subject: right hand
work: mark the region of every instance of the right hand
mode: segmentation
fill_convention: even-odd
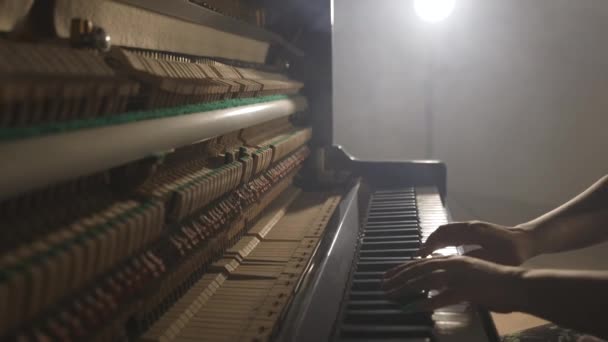
[[[534,255],[532,245],[532,241],[527,231],[520,228],[503,226],[491,223],[476,221],[451,223],[440,227],[430,235],[425,243],[419,251],[418,255],[423,257],[428,255],[439,249],[450,246],[473,245],[479,245],[481,248],[468,252],[465,255],[500,264],[507,265],[519,265]]]
[[[442,307],[467,301],[493,311],[504,313],[521,310],[526,296],[522,295],[522,282],[525,269],[521,268],[501,265],[466,256],[449,256],[424,259],[418,260],[400,265],[386,272],[384,276],[381,289],[385,291],[389,299],[399,301],[405,298],[408,304],[401,310],[414,312],[419,311],[432,311]],[[425,290],[440,290],[439,294],[417,301],[411,302],[411,295]]]

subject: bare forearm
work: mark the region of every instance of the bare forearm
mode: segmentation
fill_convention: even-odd
[[[534,245],[533,255],[539,254],[557,252],[585,247],[608,240],[608,176],[605,176],[579,195],[561,206],[538,218],[517,226],[527,232]]]
[[[608,272],[574,271],[537,270],[527,270],[521,276],[520,290],[519,294],[520,310],[551,321],[561,326],[604,338],[608,337],[608,326],[605,322],[605,311],[608,306],[608,296],[606,292],[608,285]]]

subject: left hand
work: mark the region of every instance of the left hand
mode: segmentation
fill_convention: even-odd
[[[506,312],[517,311],[519,306],[523,299],[520,279],[525,269],[517,267],[505,266],[466,256],[452,256],[448,257],[438,257],[419,260],[398,266],[386,272],[382,287],[389,297],[397,300],[408,295],[425,290],[442,290],[439,294],[408,306],[412,311],[431,311],[442,307],[467,301],[493,311],[500,312]]]

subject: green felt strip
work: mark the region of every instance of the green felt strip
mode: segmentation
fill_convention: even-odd
[[[129,123],[138,121],[163,118],[235,107],[286,99],[288,95],[273,95],[263,97],[231,99],[206,103],[195,104],[145,111],[136,111],[108,116],[103,116],[90,119],[74,120],[66,122],[52,123],[23,127],[18,127],[0,128],[0,141],[4,141],[20,139],[90,128],[94,128],[113,125]]]

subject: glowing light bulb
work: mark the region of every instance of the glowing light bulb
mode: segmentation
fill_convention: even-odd
[[[417,15],[423,20],[429,22],[438,22],[447,18],[453,11],[455,7],[455,0],[414,0],[414,8]]]

